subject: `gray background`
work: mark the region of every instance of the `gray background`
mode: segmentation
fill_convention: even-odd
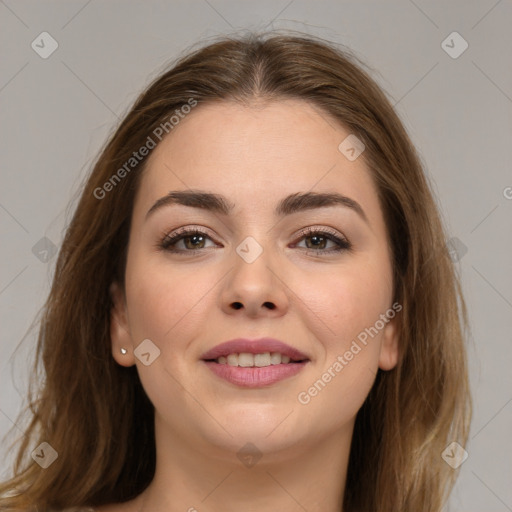
[[[1,152],[0,226],[2,263],[0,271],[1,363],[0,435],[4,436],[15,423],[30,372],[27,363],[33,354],[35,332],[31,332],[14,356],[14,351],[46,298],[55,260],[52,243],[58,248],[78,189],[104,139],[146,84],[170,61],[202,38],[244,29],[285,28],[307,32],[347,45],[375,71],[373,76],[388,93],[418,149],[432,181],[450,236],[457,238],[458,262],[471,318],[470,369],[475,408],[470,440],[465,448],[469,454],[450,502],[451,511],[512,512],[512,356],[512,268],[512,188],[511,158],[512,110],[512,4],[510,0],[452,1],[407,0],[383,2],[276,0],[255,3],[214,0],[180,2],[86,1],[26,1],[0,0],[1,74],[0,78]],[[51,56],[43,60],[30,46],[44,30],[50,33],[60,46]],[[450,57],[440,44],[455,30],[470,44],[458,58]],[[7,443],[23,435],[24,424],[19,422],[0,448],[1,477],[8,474]],[[461,49],[460,41],[447,39],[454,51]]]

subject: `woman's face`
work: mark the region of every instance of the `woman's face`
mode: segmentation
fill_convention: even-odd
[[[136,365],[145,390],[155,407],[157,431],[203,451],[234,454],[249,441],[263,454],[311,446],[333,435],[350,436],[355,418],[373,383],[379,367],[387,371],[396,365],[398,343],[393,309],[391,253],[377,193],[362,155],[354,160],[349,142],[337,147],[351,134],[327,115],[299,99],[245,106],[229,102],[196,106],[151,153],[134,205],[128,251],[124,295],[116,284],[112,288],[115,305],[112,324],[113,355],[120,365]],[[243,337],[251,341],[266,337],[276,338],[306,355],[304,363],[283,362],[266,367],[233,367],[223,361],[206,363],[202,355],[225,341]],[[209,209],[213,201],[203,201],[203,208],[163,199],[171,192],[191,192],[221,195],[232,210]],[[338,194],[350,199],[334,203],[310,202],[309,194]],[[173,241],[169,237],[183,228],[201,231]],[[269,365],[268,355],[255,357],[255,364]],[[283,200],[293,195],[305,195],[304,201]],[[253,365],[249,356],[242,356],[237,363]],[[120,353],[121,346],[128,349],[126,356]]]

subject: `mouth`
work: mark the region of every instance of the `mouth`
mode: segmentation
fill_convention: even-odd
[[[248,352],[243,352],[241,353],[232,353],[225,356],[223,355],[213,359],[205,359],[206,362],[216,363],[222,365],[226,365],[234,367],[253,368],[260,368],[284,364],[293,364],[306,362],[309,359],[293,359],[288,355],[277,352],[266,352],[253,354]]]
[[[258,388],[271,385],[296,375],[309,363],[309,360],[283,362],[272,364],[265,366],[257,366],[253,365],[249,366],[231,365],[228,363],[220,363],[215,360],[205,360],[204,363],[216,376],[234,385],[247,388]],[[276,355],[275,360],[278,360]]]
[[[228,364],[232,366],[241,366],[245,367],[256,366],[267,366],[281,364],[287,364],[292,361],[297,362],[307,360],[308,356],[299,350],[279,340],[271,338],[262,338],[254,340],[239,338],[224,342],[212,348],[200,356],[202,360],[209,361],[214,361],[220,364]]]
[[[298,374],[310,361],[307,355],[297,349],[278,340],[270,338],[263,338],[258,340],[236,339],[218,345],[202,355],[201,359],[204,363],[216,376],[237,386],[253,388],[268,386]]]
[[[238,338],[217,345],[201,356],[202,361],[216,376],[236,386],[247,388],[256,388],[271,385],[298,374],[310,361],[309,357],[297,349],[281,341],[271,338],[261,338],[257,340],[251,340],[244,338]]]

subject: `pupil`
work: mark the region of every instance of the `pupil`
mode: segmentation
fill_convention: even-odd
[[[316,247],[320,246],[319,245],[317,242],[320,240],[323,240],[325,243],[325,241],[322,236],[318,236],[314,235],[315,236],[310,236],[311,241],[317,241],[312,243]],[[320,243],[322,243],[321,241]],[[322,246],[323,248],[323,245]]]
[[[188,237],[187,238],[187,239],[189,242],[193,240],[196,241],[198,240],[196,239],[201,239],[204,237],[201,235],[193,235]],[[197,248],[197,245],[193,242],[190,244],[194,247],[192,248]]]

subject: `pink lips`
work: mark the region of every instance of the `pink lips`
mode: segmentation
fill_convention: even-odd
[[[268,352],[277,352],[289,356],[291,360],[299,361],[309,359],[306,355],[294,348],[276,339],[270,338],[264,338],[253,340],[240,338],[225,342],[216,346],[202,355],[200,359],[207,360],[214,360],[221,356],[226,356],[233,353],[250,353],[254,354]]]
[[[201,356],[208,368],[219,377],[233,384],[244,387],[253,388],[270,385],[299,373],[309,360],[307,356],[298,350],[278,340],[270,338],[263,338],[257,340],[239,339],[231,340],[216,346]],[[263,367],[246,367],[232,366],[215,362],[218,357],[241,352],[256,354],[267,352],[278,352],[291,358],[290,363],[284,363]]]

